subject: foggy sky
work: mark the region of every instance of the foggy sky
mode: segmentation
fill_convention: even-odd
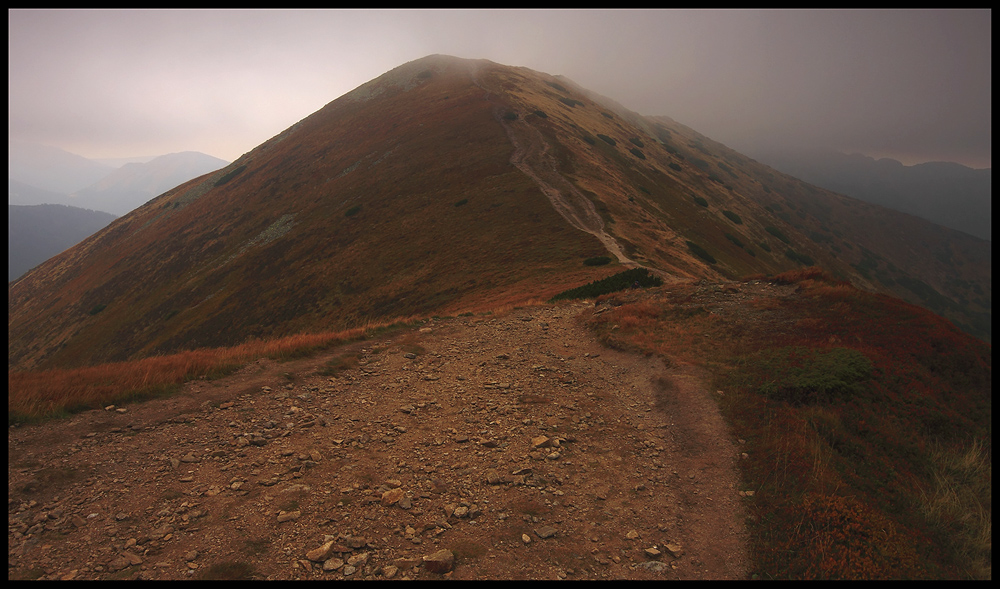
[[[561,74],[642,114],[667,116],[752,157],[791,149],[827,148],[897,159],[908,165],[925,161],[955,161],[975,168],[991,167],[991,11],[985,10],[942,11],[570,10],[332,10],[322,11],[227,10],[9,10],[9,139],[47,144],[91,158],[140,156],[194,150],[231,161],[343,94],[401,64],[436,52]]]

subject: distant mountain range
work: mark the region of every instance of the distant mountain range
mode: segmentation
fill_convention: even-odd
[[[59,149],[41,145],[10,142],[9,149],[9,204],[22,205],[51,204],[63,204],[120,215],[127,213],[154,197],[190,179],[224,167],[229,162],[198,152],[188,151],[151,158],[144,162],[130,162],[117,167],[84,158]]]
[[[51,146],[11,141],[9,145],[9,179],[25,185],[53,193],[67,195],[89,186],[111,173],[115,168]],[[9,204],[67,204],[65,203],[9,202]]]
[[[991,216],[992,202],[991,169],[974,169],[951,162],[931,162],[909,166],[888,158],[876,159],[860,154],[846,154],[833,151],[816,151],[803,150],[793,153],[769,154],[758,158],[781,171],[821,187],[862,200],[914,215],[986,240],[991,240]]]

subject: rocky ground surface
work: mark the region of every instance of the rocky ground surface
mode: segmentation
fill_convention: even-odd
[[[9,579],[135,579],[238,578],[279,579],[737,579],[748,577],[743,503],[735,465],[741,449],[728,435],[710,392],[695,367],[604,349],[577,319],[595,312],[592,302],[521,308],[502,314],[431,320],[418,328],[392,332],[291,362],[259,361],[224,379],[191,381],[178,396],[84,413],[65,420],[9,429],[8,458]],[[329,361],[356,359],[335,376],[317,374]]]

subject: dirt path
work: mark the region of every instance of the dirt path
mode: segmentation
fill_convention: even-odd
[[[207,574],[279,579],[346,578],[438,578],[426,557],[446,548],[456,557],[448,576],[458,579],[745,579],[747,562],[734,449],[712,399],[693,368],[603,349],[576,319],[590,304],[571,303],[522,309],[500,316],[463,317],[429,322],[422,328],[353,344],[293,363],[258,362],[223,380],[189,382],[181,395],[115,410],[86,412],[65,421],[8,430],[9,578],[189,578]],[[359,365],[332,378],[314,374],[328,359],[359,355]]]
[[[542,135],[536,128],[519,118],[512,121],[506,118],[508,107],[498,103],[494,110],[494,118],[503,126],[514,149],[509,162],[535,182],[549,200],[555,210],[573,227],[597,237],[605,247],[621,264],[631,267],[641,266],[627,257],[615,238],[606,231],[604,222],[593,203],[559,172],[555,160],[550,152],[550,147]],[[496,102],[496,94],[489,90],[474,72],[470,74],[474,84],[484,91],[484,100]]]

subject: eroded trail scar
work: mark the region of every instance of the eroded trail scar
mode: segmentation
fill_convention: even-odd
[[[597,237],[604,245],[623,265],[639,266],[626,256],[617,241],[605,231],[604,223],[591,201],[557,171],[556,162],[549,152],[549,147],[539,131],[527,123],[520,121],[508,121],[498,118],[505,129],[511,142],[515,149],[510,161],[537,184],[556,210],[574,227]]]
[[[604,223],[593,203],[559,172],[555,161],[550,152],[549,146],[540,132],[529,124],[519,119],[507,120],[504,116],[505,109],[499,106],[494,109],[494,118],[503,126],[514,149],[509,162],[535,182],[546,196],[556,211],[574,227],[597,237],[609,252],[615,256],[621,264],[632,267],[641,266],[626,256],[617,240],[606,231]],[[484,91],[486,100],[494,102],[494,94],[481,84],[474,72],[472,78],[475,85]]]

